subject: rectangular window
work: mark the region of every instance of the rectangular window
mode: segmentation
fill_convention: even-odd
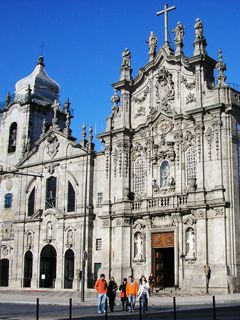
[[[97,238],[96,241],[96,251],[101,251],[102,249],[102,239],[101,238]]]
[[[102,206],[103,200],[103,193],[101,192],[102,193],[98,193],[97,196],[97,206]]]

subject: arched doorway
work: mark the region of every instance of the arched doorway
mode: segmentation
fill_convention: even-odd
[[[55,248],[51,245],[48,244],[42,249],[40,259],[40,287],[49,288],[54,288],[55,286],[56,272],[56,252]]]
[[[24,281],[23,286],[26,287],[31,287],[32,271],[33,256],[31,251],[29,250],[25,253],[24,262]]]
[[[72,250],[70,249],[68,249],[65,254],[64,274],[64,288],[69,288],[71,289],[73,284],[74,272],[74,254]]]
[[[9,260],[7,259],[1,259],[0,262],[0,286],[2,286],[7,287],[9,284]]]

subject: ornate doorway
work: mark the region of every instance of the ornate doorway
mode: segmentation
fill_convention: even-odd
[[[174,287],[174,232],[163,232],[161,233],[152,234],[152,268],[155,280],[155,287],[163,288],[168,287]]]
[[[33,256],[31,251],[29,250],[25,253],[24,262],[24,282],[23,286],[26,287],[31,287],[32,271]]]
[[[1,259],[0,262],[0,286],[2,286],[7,287],[9,284],[9,260],[7,259]]]
[[[39,284],[40,282],[40,287],[47,288],[54,288],[55,286],[56,272],[56,252],[55,248],[51,245],[47,244],[42,250],[40,258],[40,279]]]
[[[72,289],[73,282],[74,276],[74,254],[72,250],[70,249],[68,249],[65,254],[65,258],[64,275],[64,288],[68,288]]]

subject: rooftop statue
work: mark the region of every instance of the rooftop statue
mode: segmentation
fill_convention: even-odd
[[[151,56],[155,56],[157,44],[157,40],[158,40],[155,34],[154,34],[151,30],[150,35],[147,41],[149,48],[148,54]]]
[[[176,27],[173,31],[175,32],[175,37],[174,39],[175,45],[181,45],[183,44],[184,28],[180,21],[179,20]]]
[[[126,68],[129,67],[130,67],[130,63],[131,55],[130,51],[127,47],[122,54],[122,64],[121,66]]]
[[[204,39],[203,32],[203,25],[200,19],[198,17],[195,22],[194,29],[195,27],[195,40],[202,40]]]

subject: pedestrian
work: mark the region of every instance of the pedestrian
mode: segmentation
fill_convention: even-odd
[[[107,289],[107,293],[109,300],[110,311],[113,312],[115,303],[116,293],[116,292],[118,288],[117,283],[115,281],[114,277],[111,277],[111,278],[108,284]]]
[[[143,312],[148,311],[148,307],[149,291],[149,284],[148,284],[145,276],[142,276],[140,280],[140,283],[138,291],[138,297],[142,307]]]
[[[153,273],[150,273],[148,280],[150,288],[149,292],[151,296],[153,293],[154,283],[155,279],[154,278]]]
[[[129,312],[134,312],[135,310],[136,297],[138,293],[138,286],[136,282],[134,280],[133,276],[129,276],[128,279],[129,280],[126,287],[126,294],[128,298],[128,302],[129,304],[128,309],[129,307]]]
[[[101,274],[100,277],[101,278],[97,280],[95,284],[95,288],[98,294],[98,313],[104,313],[106,312],[105,307],[106,299],[107,287],[107,283],[105,279],[105,274]]]
[[[123,281],[119,287],[120,294],[120,298],[122,303],[122,308],[123,312],[125,309],[127,312],[128,300],[126,293],[127,279],[128,278],[124,278]],[[125,306],[126,304],[126,308]]]

